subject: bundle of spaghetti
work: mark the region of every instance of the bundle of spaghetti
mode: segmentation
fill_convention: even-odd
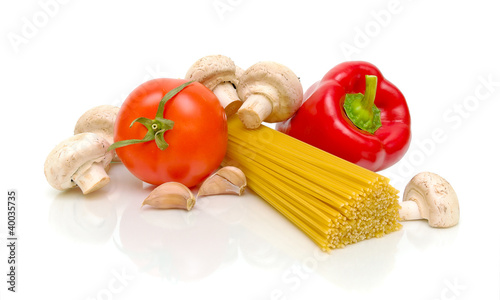
[[[250,130],[245,128],[238,118],[234,116],[228,120],[228,146],[223,165],[232,165],[241,169],[247,176],[248,187],[271,205],[306,234],[325,252],[374,237],[380,237],[388,233],[399,230],[402,226],[398,223],[399,213],[398,191],[390,185],[388,178],[342,159],[266,126],[262,125],[258,128]]]

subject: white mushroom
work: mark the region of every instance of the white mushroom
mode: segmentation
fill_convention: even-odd
[[[74,134],[89,132],[95,133],[103,137],[107,140],[110,145],[114,143],[114,126],[117,115],[120,108],[116,106],[110,105],[101,105],[91,109],[87,111],[80,117],[75,126],[74,130]],[[113,149],[113,161],[120,161],[120,160]]]
[[[186,77],[187,80],[194,80],[201,83],[211,90],[218,98],[221,104],[224,108],[228,117],[237,112],[242,103],[236,91],[236,87],[238,83],[238,79],[236,74],[237,68],[232,60],[228,57],[221,55],[210,55],[200,59],[193,64],[187,72]]]
[[[105,170],[111,161],[113,156],[112,153],[107,151],[110,144],[106,139],[94,133],[80,133],[65,140],[56,146],[49,154],[45,162],[44,171],[47,180],[55,189],[64,190],[78,186],[82,190],[83,194],[88,194],[101,188],[111,181]]]
[[[452,186],[444,179],[438,175],[430,172],[422,172],[413,177],[406,187],[404,193],[400,211],[401,221],[423,219],[427,219],[430,226],[444,228],[453,226],[457,224],[460,216],[458,198]]]
[[[237,89],[240,99],[244,101],[238,112],[238,116],[247,128],[252,129],[259,127],[262,122],[281,122],[291,117],[298,109],[302,103],[303,95],[303,90],[299,78],[287,67],[278,63],[272,62],[260,62],[247,69],[239,79],[239,83]]]

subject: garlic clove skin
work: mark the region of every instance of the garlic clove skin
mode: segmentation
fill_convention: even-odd
[[[198,197],[214,195],[233,194],[242,195],[247,184],[246,177],[244,173],[239,169],[235,167],[231,166],[227,166],[220,169],[204,181],[198,192]]]
[[[180,209],[191,210],[195,204],[196,200],[190,189],[184,185],[180,183],[176,182],[167,182],[155,188],[143,202],[141,206],[148,205],[156,208],[165,209]]]

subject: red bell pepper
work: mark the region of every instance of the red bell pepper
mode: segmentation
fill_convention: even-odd
[[[306,91],[303,104],[292,118],[277,125],[278,130],[330,153],[373,171],[379,171],[392,165],[401,159],[408,149],[411,138],[409,109],[402,93],[391,83],[384,78],[379,70],[372,64],[358,61],[341,63],[329,71],[325,76]]]

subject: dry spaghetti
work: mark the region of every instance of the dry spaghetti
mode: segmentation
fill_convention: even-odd
[[[228,122],[229,137],[227,154],[223,164],[237,166],[246,174],[249,187],[312,239],[322,250],[327,251],[374,237],[379,237],[402,228],[398,222],[399,214],[398,191],[391,186],[388,178],[351,163],[263,125],[253,130],[246,129],[237,117],[232,117]]]

